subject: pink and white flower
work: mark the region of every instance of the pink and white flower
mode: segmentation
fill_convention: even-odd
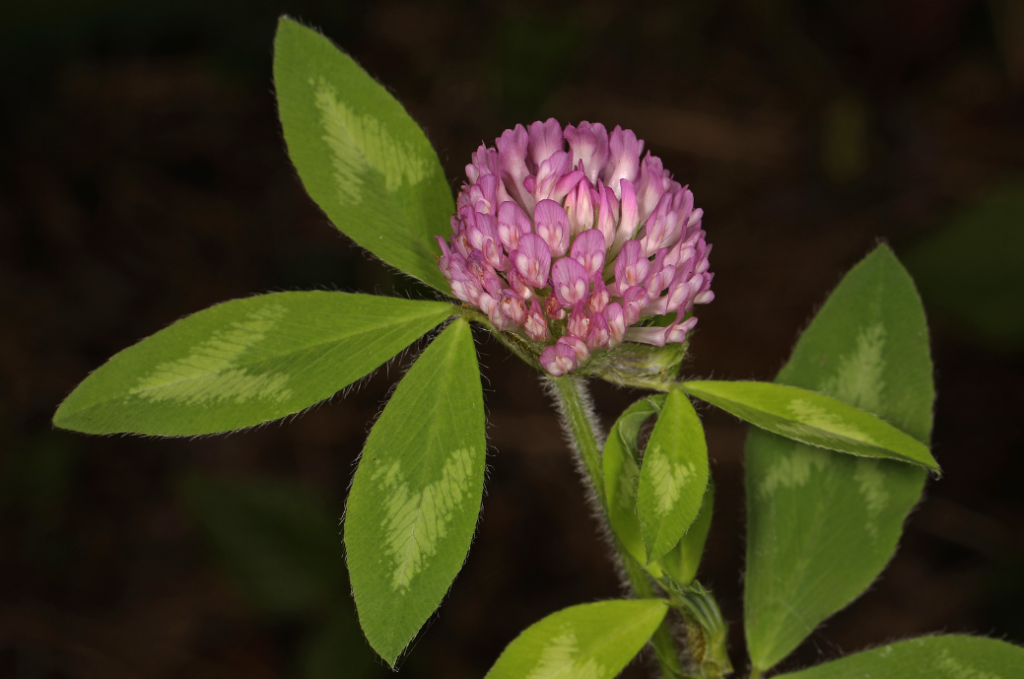
[[[449,239],[437,238],[443,253],[438,264],[457,298],[485,313],[496,330],[517,333],[543,345],[538,360],[551,375],[560,376],[583,367],[595,355],[628,341],[660,346],[683,342],[698,320],[691,313],[695,304],[706,304],[714,300],[702,214],[688,188],[675,181],[657,157],[643,153],[644,143],[631,131],[585,122],[564,127],[551,119],[504,131],[492,147],[481,145],[466,168],[468,182],[462,185]],[[651,323],[654,316],[670,318],[670,322]]]

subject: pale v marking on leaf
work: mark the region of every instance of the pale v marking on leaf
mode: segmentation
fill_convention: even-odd
[[[377,470],[372,478],[383,486],[385,493],[385,515],[380,525],[384,532],[384,547],[395,563],[390,585],[394,591],[406,591],[413,578],[423,570],[426,561],[436,553],[439,541],[447,536],[448,526],[456,509],[463,499],[467,480],[472,474],[473,453],[469,448],[460,448],[452,453],[442,471],[440,479],[414,492],[403,475],[400,461],[396,461],[388,467]]]
[[[676,505],[690,477],[696,474],[696,468],[693,462],[674,464],[665,456],[660,454],[662,449],[656,445],[645,464],[650,465],[652,478],[657,501],[656,508],[659,517],[663,517],[670,513]]]
[[[779,488],[798,488],[804,486],[809,480],[813,469],[821,471],[826,465],[826,458],[827,452],[808,447],[792,441],[788,453],[778,455],[765,475],[759,489],[761,496],[766,497],[771,495]]]
[[[878,415],[881,408],[881,396],[885,386],[883,376],[886,364],[883,357],[886,338],[886,331],[880,323],[865,329],[858,333],[855,351],[839,359],[837,373],[822,382],[820,391],[850,405]]]
[[[883,377],[885,367],[884,352],[886,333],[883,325],[877,324],[858,332],[855,351],[839,359],[837,372],[823,381],[819,390],[847,404],[877,414],[881,407],[881,396],[885,385]],[[789,455],[781,456],[772,464],[760,487],[762,496],[770,495],[778,488],[792,488],[804,486],[810,479],[812,468],[823,469],[826,461],[821,452],[794,443]],[[858,458],[853,477],[864,500],[868,515],[867,531],[873,538],[878,534],[877,518],[888,504],[889,496],[880,462],[868,459]],[[856,432],[855,438],[866,439],[862,433]]]
[[[797,434],[805,427],[811,427],[819,430],[818,435],[824,434],[826,438],[833,436],[843,437],[867,444],[874,444],[875,442],[870,436],[854,426],[848,424],[840,417],[820,406],[806,399],[796,397],[787,406],[787,411],[799,421],[791,424],[786,424],[783,428]]]
[[[584,662],[580,662],[579,655],[578,641],[574,632],[566,625],[558,635],[553,637],[543,648],[535,665],[525,679],[600,679],[609,674],[606,668],[593,657],[589,658]]]
[[[886,507],[890,496],[885,484],[885,475],[880,462],[862,458],[858,458],[854,474],[854,479],[858,485],[858,489],[864,499],[868,515],[868,520],[866,526],[867,531],[873,539],[877,539],[878,535],[877,518]]]
[[[427,159],[420,154],[408,143],[396,141],[383,122],[368,114],[359,115],[337,98],[336,89],[321,76],[315,86],[315,103],[321,114],[321,122],[325,133],[322,138],[332,152],[334,169],[341,201],[353,205],[362,202],[363,175],[367,166],[383,175],[387,192],[395,192],[405,183],[412,187],[426,178],[428,173]]]
[[[821,391],[846,403],[881,416],[882,396],[885,385],[883,377],[886,365],[884,354],[886,332],[882,324],[875,324],[860,331],[857,336],[855,351],[839,359],[837,373],[822,382]],[[854,473],[854,479],[865,502],[868,515],[866,530],[871,537],[876,539],[878,535],[877,519],[887,506],[890,498],[885,482],[885,476],[880,462],[859,458]]]
[[[248,350],[260,343],[286,313],[287,308],[275,304],[256,309],[243,321],[233,323],[225,329],[216,331],[209,339],[195,346],[187,357],[159,364],[130,390],[129,394],[157,402],[173,400],[192,405],[231,399],[239,404],[253,399],[284,401],[291,396],[291,389],[286,387],[289,378],[287,374],[271,372],[252,374],[245,368],[237,368],[237,360]]]

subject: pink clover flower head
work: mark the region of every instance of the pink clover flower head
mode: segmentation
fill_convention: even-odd
[[[461,189],[449,239],[437,238],[443,253],[438,263],[456,298],[482,311],[497,330],[514,333],[537,344],[540,364],[555,377],[583,368],[592,357],[628,341],[656,346],[683,342],[696,323],[693,307],[714,300],[701,209],[695,208],[692,191],[673,179],[658,157],[644,152],[644,143],[631,131],[588,122],[562,127],[554,118],[504,131],[492,147],[481,145],[466,168],[467,181]]]

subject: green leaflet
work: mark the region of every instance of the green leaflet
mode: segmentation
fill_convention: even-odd
[[[485,679],[613,679],[645,645],[668,611],[666,600],[658,599],[607,601],[574,606],[550,615],[526,629],[505,649]]]
[[[54,417],[55,426],[95,434],[132,433],[167,436],[213,434],[253,426],[302,411],[373,371],[454,312],[450,304],[335,292],[313,291],[276,293],[226,302],[192,315],[121,352],[86,378],[61,405]]]
[[[631,556],[642,564],[648,561],[637,510],[637,497],[640,475],[638,440],[640,429],[647,420],[662,411],[667,395],[659,394],[640,399],[622,413],[611,429],[603,453],[603,466],[609,521],[616,536]],[[647,570],[658,578],[663,571],[679,583],[689,584],[695,576],[710,527],[714,493],[711,481],[704,495],[697,518],[676,545],[659,560],[647,563]]]
[[[450,289],[436,265],[440,252],[433,235],[450,233],[450,217],[456,209],[438,157],[421,129],[391,95],[327,38],[285,16],[280,20],[275,41],[274,76],[279,113],[290,157],[309,195],[345,235],[389,264],[448,294]]]
[[[747,571],[745,577],[745,632],[752,663],[767,670],[795,649],[820,622],[853,601],[878,575],[894,553],[905,516],[919,499],[926,473],[923,468],[894,461],[839,455],[751,428],[745,450],[747,502]],[[798,341],[791,358],[776,378],[778,382],[814,389],[886,419],[921,442],[927,442],[931,428],[934,391],[925,315],[911,280],[887,246],[880,246],[847,274]]]
[[[458,318],[424,351],[400,383],[369,435],[349,494],[344,528],[349,571],[361,626],[372,647],[391,665],[440,603],[466,558],[481,504],[485,458],[484,415],[480,377],[470,326]]]
[[[647,445],[642,462],[637,500],[638,513],[648,562],[653,562],[668,553],[679,541],[697,516],[708,484],[709,474],[707,447],[701,422],[687,396],[678,389],[669,393]]]
[[[337,541],[337,526],[332,514],[316,495],[296,485],[270,480],[222,480],[195,475],[186,479],[181,488],[183,498],[191,516],[199,525],[220,557],[225,570],[250,601],[270,613],[281,615],[302,614],[337,608],[348,589],[341,563],[342,551]],[[348,616],[352,617],[351,608],[345,604]]]
[[[683,383],[683,390],[767,431],[814,446],[866,457],[898,460],[917,464],[938,472],[938,466],[927,447],[921,442],[870,413],[823,394],[793,386],[749,381],[689,381]]]
[[[637,490],[640,476],[638,438],[640,429],[649,418],[659,412],[665,401],[664,394],[641,398],[622,413],[611,429],[603,451],[603,470],[609,521],[616,536],[631,556],[641,564],[646,562],[646,554],[636,507]]]
[[[779,679],[1016,679],[1024,670],[1024,649],[999,640],[959,635],[943,635],[902,641],[852,655],[801,671],[777,675]]]
[[[660,560],[660,564],[666,574],[674,580],[684,585],[692,583],[697,573],[710,527],[713,511],[715,488],[713,481],[709,479],[708,487],[703,497],[699,513],[697,517],[675,547]]]

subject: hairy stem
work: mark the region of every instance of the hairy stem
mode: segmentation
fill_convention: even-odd
[[[598,438],[597,427],[585,386],[577,377],[562,377],[550,379],[562,418],[562,424],[582,462],[587,478],[606,520],[608,512],[604,483],[601,455],[602,445]]]
[[[600,508],[606,526],[608,513],[598,431],[584,383],[579,378],[571,377],[549,379],[552,394],[558,405],[562,418],[563,426],[581,460],[586,479]],[[651,639],[663,679],[675,679],[685,677],[667,616]],[[617,540],[612,539],[616,553],[635,598],[651,598],[656,596],[651,580],[640,564],[624,550]]]

